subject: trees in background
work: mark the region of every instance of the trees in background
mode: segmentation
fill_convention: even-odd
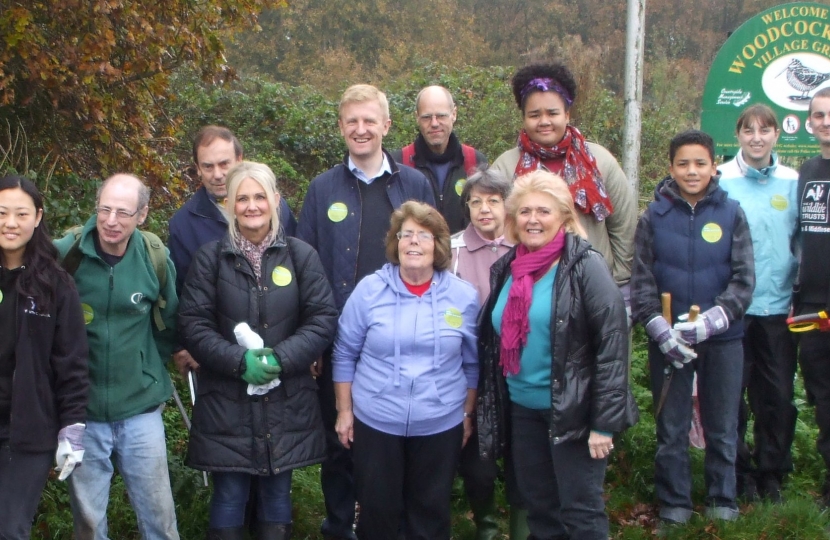
[[[160,2],[136,2],[125,0],[0,0],[0,128],[1,149],[13,148],[25,134],[25,156],[18,156],[14,167],[26,166],[43,175],[56,171],[98,176],[122,169],[143,173],[153,179],[169,176],[165,156],[176,134],[176,119],[166,115],[170,74],[186,65],[207,81],[222,81],[232,74],[224,58],[224,46],[218,31],[256,22],[255,14],[265,8],[284,6],[286,0],[167,0]]]

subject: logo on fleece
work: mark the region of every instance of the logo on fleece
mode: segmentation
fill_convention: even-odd
[[[444,318],[446,322],[450,327],[455,328],[460,328],[463,322],[462,314],[458,309],[454,308],[448,308],[444,313]]]
[[[722,238],[723,232],[720,226],[716,223],[707,223],[702,227],[701,235],[704,240],[709,243],[716,243]]]
[[[83,315],[85,325],[89,324],[93,321],[94,317],[94,313],[92,307],[85,303],[81,304]]]
[[[282,287],[286,286],[290,284],[292,280],[292,276],[289,270],[282,266],[277,266],[272,272],[271,278],[275,285]]]
[[[348,211],[347,207],[344,203],[340,202],[334,202],[329,208],[327,212],[327,216],[332,222],[337,223],[343,221],[347,217]]]

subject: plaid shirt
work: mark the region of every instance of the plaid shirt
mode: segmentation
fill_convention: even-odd
[[[742,318],[751,301],[755,283],[753,248],[746,216],[742,209],[738,207],[732,232],[731,256],[732,276],[726,289],[714,299],[714,303],[725,310],[730,323]],[[644,325],[654,317],[661,315],[660,292],[653,271],[654,258],[653,241],[654,234],[651,223],[651,204],[639,220],[635,235],[635,251],[631,281],[632,308],[634,320]],[[675,206],[688,204],[680,195],[675,181],[668,176],[655,189],[655,199],[668,198],[673,200]],[[714,176],[708,187],[706,195],[698,204],[712,198],[716,192],[721,191],[718,182],[720,176]]]

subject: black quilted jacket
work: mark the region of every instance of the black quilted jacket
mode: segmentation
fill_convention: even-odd
[[[179,328],[187,348],[201,367],[187,458],[188,465],[200,470],[245,473],[265,475],[324,461],[325,439],[318,401],[316,383],[310,373],[310,366],[333,340],[337,322],[337,314],[330,287],[316,252],[301,240],[280,237],[264,253],[262,261],[262,284],[258,286],[251,265],[232,245],[228,236],[221,240],[205,245],[195,254],[179,306]],[[282,367],[281,385],[262,396],[247,396],[247,384],[241,379],[240,370],[245,348],[237,344],[233,329],[239,322],[247,322],[263,339],[266,347],[272,347]]]
[[[591,430],[613,433],[621,432],[632,423],[631,414],[636,417],[636,409],[626,414],[629,397],[628,378],[628,327],[623,299],[601,255],[592,249],[586,241],[569,233],[555,280],[552,313],[551,344],[553,359],[551,366],[551,401],[550,433],[554,444],[587,438]],[[499,338],[493,329],[491,315],[500,292],[510,274],[510,264],[515,257],[515,247],[492,266],[490,281],[492,292],[481,314],[479,324],[479,356],[481,364],[477,406],[477,422],[480,451],[483,458],[502,458],[508,440],[509,398],[504,376],[499,365]]]

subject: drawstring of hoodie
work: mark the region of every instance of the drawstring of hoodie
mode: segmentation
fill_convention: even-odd
[[[393,383],[395,387],[399,387],[400,385],[401,358],[400,357],[400,337],[398,327],[399,323],[400,303],[400,293],[395,290],[395,295],[396,301],[395,305],[393,333],[394,337],[394,352],[393,375]]]
[[[434,350],[433,354],[434,362],[434,369],[438,369],[440,366],[440,341],[439,326],[438,322],[439,316],[437,302],[437,296],[434,289],[435,283],[434,280],[431,284],[431,290],[427,292],[431,295],[432,314],[434,338]]]

